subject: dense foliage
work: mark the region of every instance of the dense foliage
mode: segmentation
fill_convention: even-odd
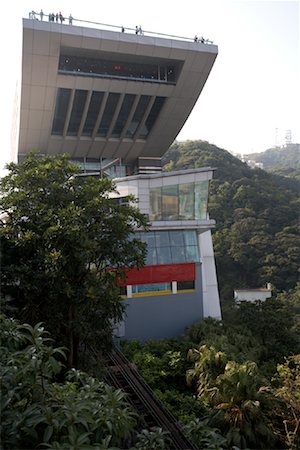
[[[218,448],[229,448],[233,447],[255,449],[285,449],[296,450],[300,442],[299,414],[300,408],[299,386],[300,380],[300,328],[294,313],[294,302],[295,294],[288,300],[282,296],[262,302],[244,302],[238,307],[228,307],[223,321],[218,321],[210,318],[196,323],[187,330],[185,335],[176,340],[149,341],[143,344],[135,341],[124,343],[124,351],[137,367],[142,375],[173,414],[190,429],[205,430],[198,442],[204,442],[206,436],[210,436],[210,449],[215,441]],[[221,443],[222,435],[226,442]]]
[[[164,157],[164,170],[176,170],[209,166],[216,169],[214,178],[210,185],[209,211],[210,217],[216,220],[216,229],[213,236],[219,283],[222,299],[232,298],[232,292],[234,288],[264,286],[268,281],[278,290],[289,290],[295,286],[299,276],[300,256],[300,238],[299,227],[300,201],[299,196],[300,182],[271,174],[259,169],[251,169],[244,163],[226,151],[204,141],[187,141],[181,143],[175,142]]]
[[[48,334],[40,323],[33,327],[0,315],[0,334],[1,356],[0,370],[2,382],[1,409],[1,448],[5,450],[42,448],[83,450],[116,450],[123,448],[134,450],[161,450],[168,449],[168,435],[160,429],[146,430],[136,430],[137,416],[127,401],[126,396],[121,390],[116,390],[81,371],[73,369],[64,374],[63,365],[65,357],[63,349],[52,347]]]
[[[143,264],[145,249],[139,240],[129,238],[135,228],[144,227],[147,223],[136,207],[120,204],[109,195],[115,193],[115,188],[111,180],[76,176],[80,168],[69,163],[66,156],[42,157],[31,153],[21,164],[8,164],[9,174],[0,181],[1,194],[0,205],[2,221],[0,230],[2,259],[1,295],[12,299],[20,318],[32,324],[43,321],[59,344],[68,347],[69,368],[76,364],[78,346],[92,341],[98,348],[105,347],[110,343],[112,332],[113,322],[121,318],[123,309],[116,283],[121,269]]]

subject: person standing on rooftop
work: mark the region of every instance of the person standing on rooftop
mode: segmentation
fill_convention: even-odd
[[[69,24],[72,25],[73,19],[73,17],[71,13],[70,12],[69,19]]]
[[[43,21],[43,18],[44,14],[42,8],[40,11],[40,20]]]

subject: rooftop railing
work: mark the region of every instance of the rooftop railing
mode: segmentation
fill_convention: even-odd
[[[109,24],[86,20],[75,18],[71,15],[68,17],[63,16],[61,13],[53,14],[55,13],[44,14],[42,11],[38,13],[32,10],[29,14],[29,19],[42,21],[47,20],[50,22],[62,23],[66,22],[67,24],[72,25],[84,26],[126,33],[130,33],[138,35],[143,35],[159,37],[168,38],[184,41],[191,42],[198,42],[206,44],[213,44],[213,41],[204,38],[203,36],[199,37],[196,34],[193,38],[189,37],[175,35],[164,33],[145,30],[140,26],[133,27],[125,27],[122,25],[115,25]]]

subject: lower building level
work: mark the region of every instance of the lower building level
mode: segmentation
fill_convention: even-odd
[[[123,321],[116,330],[116,336],[126,339],[148,340],[174,337],[182,335],[187,327],[206,317],[221,318],[221,313],[211,231],[214,226],[214,221],[209,219],[207,211],[208,186],[213,170],[209,168],[147,175],[138,175],[115,180],[120,197],[125,198],[130,194],[137,198],[140,210],[148,216],[151,226],[148,232],[137,231],[135,235],[148,245],[146,263],[143,268],[128,270],[126,279],[119,284],[126,307]]]

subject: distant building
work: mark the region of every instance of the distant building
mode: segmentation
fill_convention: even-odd
[[[144,339],[170,337],[183,333],[185,328],[197,320],[210,316],[220,318],[221,314],[211,233],[216,223],[207,214],[208,185],[214,170],[210,167],[162,174],[161,158],[175,139],[187,119],[205,84],[217,55],[217,46],[206,43],[141,35],[97,29],[51,22],[23,19],[23,51],[18,158],[20,162],[32,148],[46,155],[68,153],[71,160],[79,164],[85,173],[97,173],[114,179],[121,198],[131,193],[137,198],[140,210],[149,216],[152,231],[136,235],[147,243],[148,253],[146,265],[142,270],[130,270],[121,288],[127,307],[123,322],[119,328],[118,335],[130,339]]]
[[[239,303],[243,301],[247,301],[252,302],[259,300],[264,301],[268,298],[272,298],[272,292],[271,285],[268,283],[266,288],[243,289],[235,289],[234,292],[234,299],[235,303]]]

